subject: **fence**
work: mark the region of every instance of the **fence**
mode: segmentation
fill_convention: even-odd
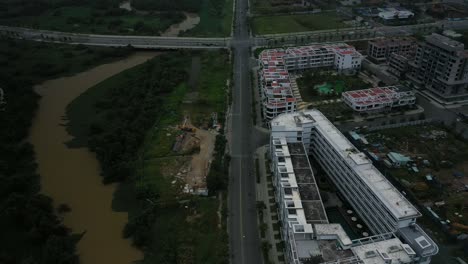
[[[369,131],[382,130],[380,129],[396,128],[406,126],[412,126],[425,124],[432,123],[433,120],[431,119],[425,119],[423,120],[419,120],[403,122],[399,123],[389,124],[377,126],[368,127],[367,130]]]

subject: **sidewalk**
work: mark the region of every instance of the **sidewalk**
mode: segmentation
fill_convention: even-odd
[[[261,91],[256,80],[258,79],[258,67],[254,67],[252,70],[253,74],[252,87],[254,95],[255,96],[251,99],[255,101],[253,105],[256,117],[256,121],[254,125],[255,126],[263,127],[263,122],[261,114],[262,108],[261,110],[262,106],[261,101],[262,101],[261,96]]]
[[[271,181],[269,181],[267,176],[270,176],[269,170],[265,164],[265,156],[268,146],[264,146],[257,149],[256,156],[258,160],[259,166],[258,166],[260,178],[260,183],[257,183],[256,188],[257,192],[256,196],[258,201],[263,201],[267,208],[263,210],[263,216],[264,222],[267,226],[264,239],[263,237],[261,242],[266,241],[272,245],[269,251],[269,262],[265,261],[265,263],[284,264],[284,253],[278,250],[276,245],[282,242],[279,229],[280,231],[278,220],[278,214],[276,210],[277,206],[273,194],[273,186]],[[275,225],[278,230],[273,230]]]

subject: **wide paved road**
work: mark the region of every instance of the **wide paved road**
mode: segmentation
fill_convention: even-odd
[[[249,34],[246,15],[248,7],[247,0],[237,0],[235,10],[235,22],[233,40],[234,75],[233,100],[231,123],[230,146],[232,159],[231,160],[229,192],[229,228],[231,263],[236,264],[263,264],[260,246],[256,212],[255,177],[253,173],[253,164],[252,160],[253,146],[251,111],[251,94],[249,56]]]
[[[167,48],[179,48],[200,49],[221,48],[225,48],[229,47],[230,38],[206,38],[184,37],[172,37],[150,36],[120,35],[109,35],[83,34],[33,29],[16,27],[0,26],[0,35],[4,35],[19,38],[37,41],[53,42],[57,42],[69,44],[81,44],[97,46],[117,47],[130,45],[136,48],[144,49]]]

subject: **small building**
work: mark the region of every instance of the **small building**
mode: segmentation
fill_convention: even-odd
[[[427,174],[425,177],[427,182],[432,182],[433,180],[433,176],[431,174]]]
[[[389,8],[384,8],[380,9],[382,10],[378,15],[378,16],[382,21],[384,23],[392,23],[403,20],[407,20],[412,18],[414,17],[414,13],[406,9],[399,7],[393,7]]]
[[[387,156],[391,162],[394,167],[399,167],[408,165],[406,164],[411,161],[411,158],[408,157],[396,152],[391,152],[387,154]]]

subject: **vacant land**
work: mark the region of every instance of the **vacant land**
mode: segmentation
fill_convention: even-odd
[[[271,34],[282,33],[297,32],[332,29],[338,29],[347,27],[342,21],[342,19],[334,12],[324,12],[324,13],[301,15],[291,15],[269,16],[259,16],[253,18],[253,27],[255,34],[261,35],[264,34]]]
[[[251,4],[253,13],[258,14],[271,14],[286,13],[296,11],[301,11],[312,10],[312,7],[306,7],[302,6],[302,1],[298,0],[250,0]]]
[[[380,161],[376,163],[381,169],[385,175],[390,176],[400,185],[406,189],[406,196],[412,201],[416,201],[422,207],[418,208],[425,214],[418,220],[437,241],[441,249],[440,255],[436,257],[438,263],[445,263],[447,256],[468,259],[468,244],[466,240],[457,242],[456,237],[468,231],[468,141],[457,134],[449,127],[432,124],[428,125],[412,126],[381,130],[373,132],[362,132],[369,144],[361,147],[379,157]],[[389,168],[383,166],[382,159],[388,159],[387,154],[391,152],[398,152],[412,159],[407,165]],[[426,208],[430,208],[431,212]]]
[[[118,171],[103,171],[105,176],[112,177],[123,170],[129,172],[123,186],[116,194],[114,208],[129,211],[129,222],[124,231],[124,236],[133,238],[133,243],[145,252],[144,263],[225,263],[227,255],[227,237],[224,224],[225,200],[214,197],[200,197],[189,194],[190,187],[199,183],[199,176],[191,177],[190,170],[203,170],[204,166],[197,168],[192,164],[198,153],[205,155],[210,152],[198,149],[187,142],[200,142],[199,148],[204,148],[203,141],[211,145],[213,138],[204,141],[203,137],[217,133],[212,127],[212,112],[218,113],[219,123],[223,121],[227,95],[226,82],[230,74],[229,60],[226,52],[193,52],[181,51],[164,54],[146,63],[117,75],[90,89],[71,104],[68,110],[71,125],[69,130],[81,139],[78,143],[88,141],[90,145],[99,146],[109,152],[107,157],[112,157],[114,151],[124,151],[125,160],[116,160]],[[219,148],[223,141],[217,135],[215,144],[210,173],[222,174],[222,166],[216,165],[223,160],[224,148]],[[151,126],[131,126],[126,129],[122,123],[134,122],[142,116]],[[118,140],[119,144],[100,142],[100,137],[118,138],[125,134],[126,139]],[[182,144],[189,147],[175,147],[175,143],[181,135],[195,138]],[[146,98],[141,109],[131,101],[136,98]],[[186,133],[184,118],[188,117],[192,124]],[[121,93],[133,85],[132,94]],[[216,190],[209,187],[210,194],[216,194]],[[83,118],[79,113],[91,116]],[[109,100],[119,100],[111,104]],[[132,147],[138,146],[136,153]],[[88,127],[84,131],[79,127]],[[195,133],[190,130],[195,126]],[[196,159],[195,162],[206,164]],[[127,107],[119,106],[120,102]]]
[[[392,168],[388,171],[411,192],[421,204],[431,207],[433,211],[437,213],[440,221],[450,220],[452,224],[450,228],[450,233],[455,235],[468,231],[468,225],[468,142],[455,133],[449,128],[436,125],[427,125],[423,126],[415,126],[383,130],[376,132],[367,133],[366,137],[369,142],[368,150],[385,160],[387,154],[392,151],[400,153],[412,159],[409,163],[398,168]]]
[[[136,0],[132,3],[137,9],[157,12],[162,10],[165,11],[172,11],[176,10],[197,13],[200,18],[200,22],[193,28],[181,34],[183,36],[210,37],[218,37],[229,36],[231,32],[231,28],[233,5],[233,0],[199,0],[195,1],[187,0],[163,0],[159,1],[147,0]]]
[[[320,110],[330,121],[343,121],[352,119],[354,115],[354,112],[349,106],[342,102],[335,102],[334,100],[330,100],[329,103],[324,103],[317,106],[313,106],[313,108]]]
[[[201,8],[198,13],[200,17],[200,23],[196,25],[193,29],[189,30],[182,34],[182,36],[205,37],[225,37],[230,36],[231,32],[231,28],[233,15],[233,0],[204,0],[200,2],[202,3]]]
[[[30,3],[18,0],[13,0],[6,3],[0,3],[0,24],[5,25],[26,27],[61,31],[83,33],[108,34],[159,35],[167,30],[171,25],[179,23],[185,19],[184,11],[198,14],[201,22],[194,28],[182,33],[186,36],[215,37],[229,36],[231,31],[233,0],[211,0],[189,1],[185,0],[167,1],[138,0],[132,1],[130,10],[119,7],[121,0],[100,0],[96,1],[84,0],[77,3],[66,0],[59,0],[51,2],[34,1]]]
[[[37,6],[22,5],[20,1],[12,1],[5,5],[6,11],[0,12],[0,24],[70,32],[109,34],[139,34],[158,35],[166,30],[171,25],[183,21],[186,17],[180,12],[175,11],[155,13],[130,11],[119,8],[119,1],[112,1],[102,6],[90,1],[91,2],[72,3],[68,1],[58,1],[53,4],[44,4]]]

